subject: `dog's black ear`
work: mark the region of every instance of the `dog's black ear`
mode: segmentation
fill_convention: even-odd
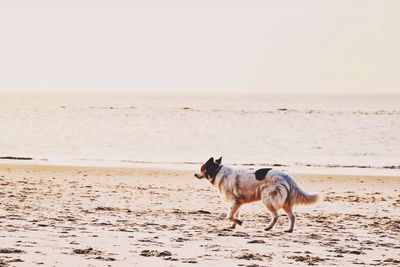
[[[206,165],[208,165],[214,162],[214,158],[212,156],[206,163]]]
[[[222,162],[222,156],[214,162],[217,162],[215,163],[221,164]]]

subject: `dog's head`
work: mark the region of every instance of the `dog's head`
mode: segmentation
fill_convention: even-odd
[[[213,176],[215,175],[217,171],[220,166],[222,161],[222,157],[216,160],[215,161],[213,157],[211,157],[207,162],[202,165],[200,169],[200,173],[195,173],[194,176],[199,179],[201,179],[206,178],[210,180],[214,178]]]

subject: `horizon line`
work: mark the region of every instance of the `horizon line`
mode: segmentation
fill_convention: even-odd
[[[388,95],[386,96],[395,95],[400,95],[400,93],[390,92],[273,92],[251,91],[189,91],[191,90],[183,91],[155,91],[151,90],[147,91],[138,91],[116,90],[101,90],[97,91],[87,90],[62,90],[58,91],[50,90],[38,90],[34,91],[26,90],[16,90],[18,91],[8,90],[4,91],[0,90],[0,94],[103,94],[140,95],[208,95],[212,94],[217,95],[348,95],[346,96],[355,95]]]

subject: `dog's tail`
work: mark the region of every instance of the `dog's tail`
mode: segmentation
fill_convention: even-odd
[[[316,194],[310,194],[306,192],[292,179],[290,179],[289,182],[291,189],[290,197],[291,203],[296,204],[300,204],[305,205],[312,204],[318,201],[320,195]]]
[[[300,188],[296,188],[295,193],[294,191],[292,196],[293,200],[293,203],[296,204],[301,204],[303,205],[312,204],[318,201],[319,197],[319,195],[317,194],[309,194],[304,191]]]

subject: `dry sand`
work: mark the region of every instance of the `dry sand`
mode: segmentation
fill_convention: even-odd
[[[242,207],[243,226],[232,231],[224,230],[230,223],[224,218],[228,205],[222,201],[215,190],[204,180],[196,180],[190,172],[179,171],[140,169],[13,165],[0,165],[0,266],[140,266],[151,265],[174,266],[178,265],[259,266],[288,266],[299,265],[340,266],[365,265],[400,266],[400,177],[381,177],[296,174],[296,178],[306,191],[322,193],[321,201],[312,206],[300,206],[296,207],[297,220],[294,233],[290,234],[282,232],[288,225],[288,218],[283,214],[274,229],[268,232],[263,231],[270,217],[259,202]]]

